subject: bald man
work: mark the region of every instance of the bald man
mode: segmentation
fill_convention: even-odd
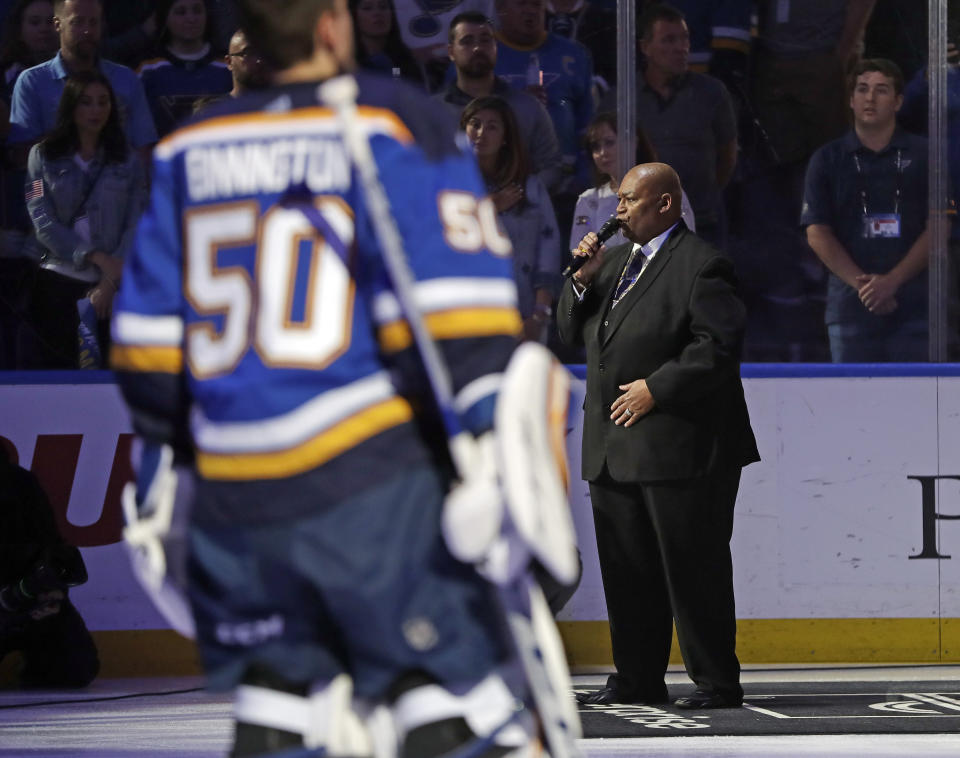
[[[619,703],[661,704],[669,701],[665,679],[674,621],[686,669],[697,688],[673,703],[683,709],[738,707],[743,697],[735,648],[736,624],[730,546],[734,509],[742,467],[759,459],[740,380],[740,356],[746,309],[737,295],[733,264],[716,249],[689,231],[681,219],[681,186],[675,171],[663,163],[637,165],[626,174],[618,190],[617,218],[628,243],[605,249],[591,231],[572,254],[587,261],[563,287],[557,314],[561,337],[567,344],[586,346],[587,386],[583,425],[582,476],[589,484],[616,671],[601,690],[577,694],[581,703],[601,705]]]

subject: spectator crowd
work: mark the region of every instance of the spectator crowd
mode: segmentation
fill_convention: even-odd
[[[659,161],[674,167],[683,185],[683,222],[735,260],[748,313],[745,361],[916,361],[927,356],[927,203],[925,4],[902,0],[674,0],[673,4],[637,0],[636,163]],[[106,367],[112,299],[123,278],[123,263],[149,192],[151,151],[158,141],[211,102],[265,86],[270,79],[269,60],[238,31],[232,0],[0,0],[0,135],[4,139],[0,180],[0,370]],[[434,9],[415,0],[349,0],[357,65],[433,93],[460,125],[496,207],[502,231],[513,243],[524,338],[547,343],[569,362],[583,361],[557,341],[554,308],[571,248],[616,211],[618,182],[616,0],[459,0]],[[949,233],[950,349],[956,349],[959,228]],[[950,183],[960,182],[960,115],[949,122]],[[947,98],[951,114],[960,107],[960,86],[949,70]]]

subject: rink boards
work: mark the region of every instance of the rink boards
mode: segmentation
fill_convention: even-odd
[[[738,650],[743,662],[960,662],[960,366],[899,366],[879,367],[745,365],[743,384],[763,461],[745,468],[738,502],[733,547],[739,625]],[[115,674],[186,673],[194,666],[192,647],[168,631],[130,576],[120,538],[119,492],[130,474],[127,456],[131,434],[127,414],[108,373],[82,372],[60,375],[54,385],[49,374],[5,374],[0,382],[0,435],[24,466],[35,471],[48,491],[67,538],[82,547],[91,580],[71,594],[99,641],[107,668]],[[577,479],[572,486],[571,501],[584,561],[583,583],[559,618],[571,663],[583,667],[609,665],[609,641],[586,485]],[[568,448],[571,472],[579,472],[580,418],[574,415],[569,423]],[[637,587],[637,602],[643,603],[643,587]]]

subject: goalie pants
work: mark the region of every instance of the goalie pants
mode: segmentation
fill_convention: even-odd
[[[404,672],[421,671],[442,683],[477,682],[506,658],[507,647],[489,586],[471,568],[450,557],[440,531],[440,517],[447,482],[429,467],[412,467],[401,475],[334,504],[323,504],[323,492],[317,492],[317,509],[308,516],[253,525],[192,526],[190,535],[189,594],[197,626],[197,638],[210,686],[220,690],[237,685],[250,665],[265,666],[291,682],[327,681],[344,671],[353,678],[355,696],[379,699]],[[272,503],[263,501],[263,512],[268,513]]]

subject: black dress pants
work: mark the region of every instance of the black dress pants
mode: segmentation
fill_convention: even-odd
[[[686,670],[698,687],[736,698],[743,697],[739,679],[740,666],[735,651],[736,624],[730,546],[734,509],[741,471],[739,467],[720,470],[696,479],[646,483],[613,482],[606,470],[590,487],[599,557],[608,612],[616,672],[608,682],[624,699],[665,698],[664,676],[668,665],[674,619]]]
[[[92,285],[49,270],[39,269],[27,308],[27,320],[20,332],[20,344],[21,368],[37,370],[58,369],[72,370],[78,368],[79,352],[77,300],[83,298]]]

